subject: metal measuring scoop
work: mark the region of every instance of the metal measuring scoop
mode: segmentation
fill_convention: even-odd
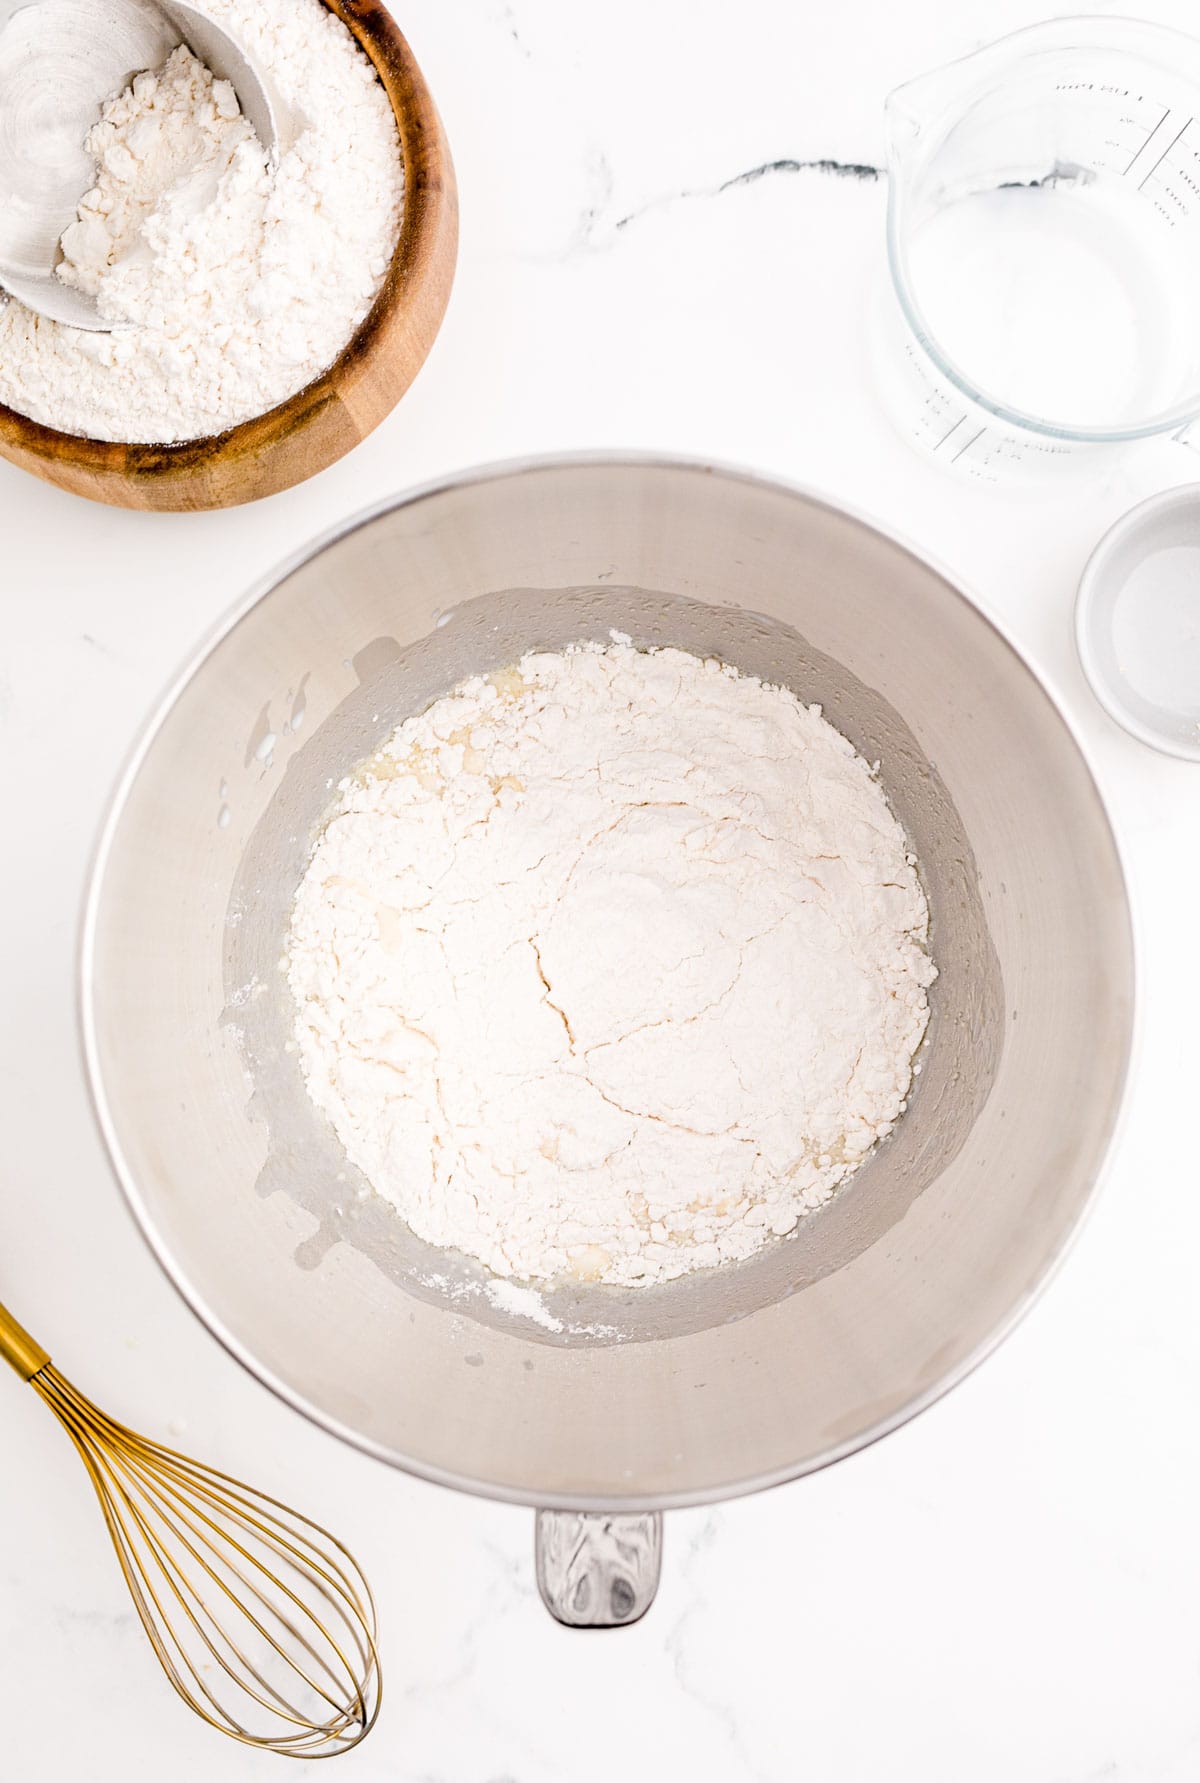
[[[268,153],[275,156],[290,146],[291,123],[280,99],[234,38],[198,7],[168,0],[0,0],[0,288],[46,318],[95,332],[122,326],[101,317],[94,298],[64,284],[55,275],[61,235],[76,216],[80,199],[95,181],[95,166],[83,144],[105,101],[125,88],[139,71],[158,68],[182,41],[218,77],[232,84],[242,109]]]

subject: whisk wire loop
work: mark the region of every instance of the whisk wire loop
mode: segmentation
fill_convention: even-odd
[[[48,1364],[30,1377],[35,1388],[66,1429],[92,1481],[123,1576],[159,1663],[177,1693],[203,1720],[243,1744],[297,1758],[325,1758],[351,1749],[369,1733],[378,1715],[382,1691],[373,1597],[350,1551],[319,1526],[265,1493],[137,1434],[103,1413]]]

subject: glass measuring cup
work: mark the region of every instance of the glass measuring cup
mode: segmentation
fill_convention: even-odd
[[[1183,438],[1200,409],[1200,42],[1169,29],[1129,19],[1080,17],[1037,24],[892,91],[885,106],[889,158],[887,339],[881,363],[903,431],[940,460],[986,483],[1026,478],[1090,460],[1097,450],[1165,433]]]

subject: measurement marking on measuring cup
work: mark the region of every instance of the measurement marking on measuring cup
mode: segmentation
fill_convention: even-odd
[[[969,439],[966,442],[951,458],[952,463],[956,462],[960,458],[980,439],[987,430],[986,425],[979,429],[977,433]]]
[[[964,424],[966,416],[962,414],[951,426],[943,436],[938,439],[933,449],[936,451],[940,449],[957,429]]]
[[[1124,171],[1125,177],[1131,172],[1133,167],[1170,116],[1171,108],[1167,107],[1158,121],[1138,148]]]
[[[1157,170],[1162,162],[1171,151],[1194,120],[1189,117],[1185,123],[1173,138],[1138,185],[1139,192]]]

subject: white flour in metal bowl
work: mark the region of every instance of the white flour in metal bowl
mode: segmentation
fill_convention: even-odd
[[[530,655],[494,676],[472,679],[400,726],[378,755],[344,783],[296,896],[286,956],[307,1089],[354,1162],[423,1240],[467,1252],[500,1276],[648,1284],[749,1255],[828,1199],[902,1114],[929,1013],[928,909],[907,841],[871,768],[836,729],[789,691],[673,649],[637,650],[616,633],[612,644]]]
[[[233,33],[271,80],[301,127],[298,137],[273,167],[233,93],[184,47],[110,101],[88,139],[97,179],[63,238],[59,277],[95,298],[104,318],[132,325],[115,332],[89,332],[40,318],[14,300],[0,306],[0,401],[50,428],[100,440],[171,443],[216,434],[271,409],[302,389],[334,362],[370,309],[390,265],[402,218],[403,162],[395,120],[385,91],[351,33],[319,0],[205,0],[204,10]]]

